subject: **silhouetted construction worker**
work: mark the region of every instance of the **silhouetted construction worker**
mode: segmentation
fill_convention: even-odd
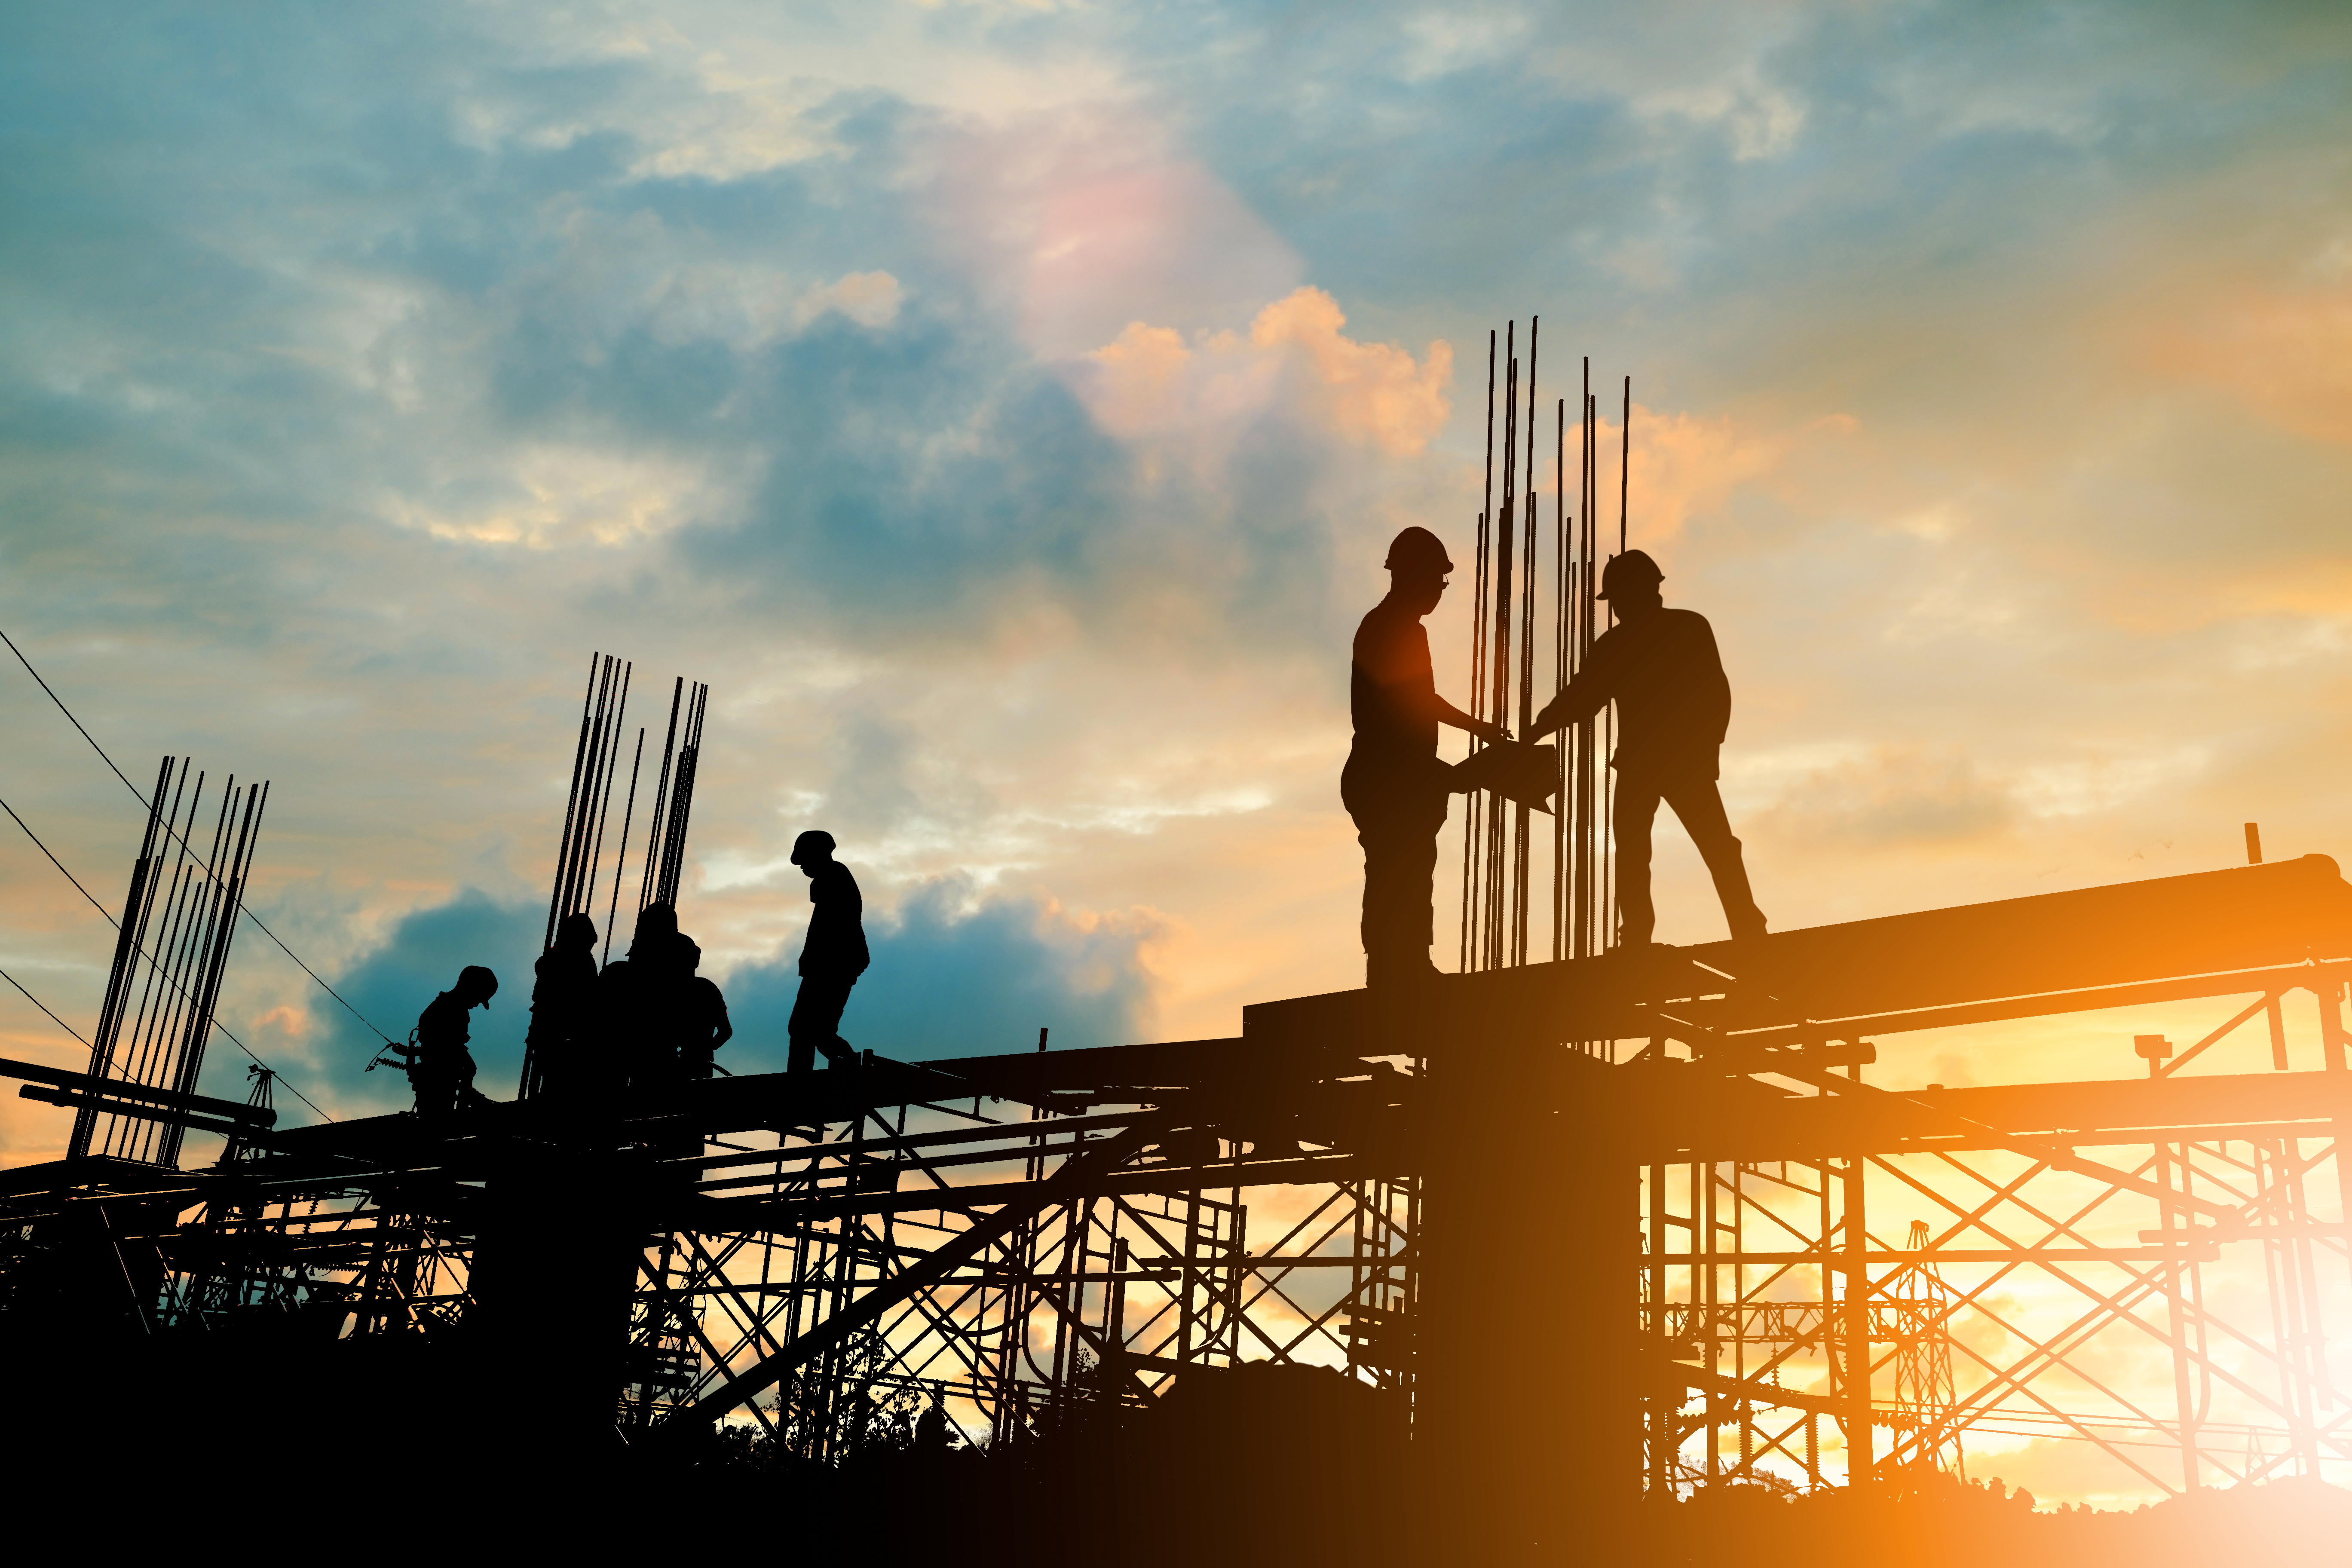
[[[1506,738],[1502,729],[1464,712],[1437,696],[1423,617],[1438,605],[1453,565],[1441,542],[1424,528],[1408,527],[1394,538],[1385,563],[1392,579],[1389,595],[1364,617],[1354,638],[1349,692],[1354,740],[1341,778],[1341,797],[1357,828],[1366,861],[1361,927],[1369,985],[1405,983],[1435,973],[1428,956],[1433,936],[1432,882],[1436,858],[1436,837],[1447,816],[1452,767],[1437,758],[1437,726],[1443,722],[1495,742]]]
[[[835,841],[827,832],[811,829],[797,837],[790,859],[809,878],[814,911],[799,963],[801,984],[788,1025],[790,1073],[813,1070],[815,1052],[822,1050],[835,1068],[853,1066],[856,1052],[836,1031],[852,988],[871,961],[862,925],[862,895],[849,869],[833,858]]]
[[[409,1044],[390,1048],[406,1058],[406,1072],[415,1097],[415,1109],[421,1116],[448,1116],[461,1107],[484,1101],[471,1087],[478,1068],[468,1050],[470,1008],[488,1005],[499,984],[494,973],[485,966],[466,965],[452,988],[437,994],[423,1012]]]
[[[1615,837],[1621,942],[1631,947],[1647,945],[1655,925],[1650,883],[1653,826],[1660,800],[1671,805],[1708,866],[1734,939],[1764,935],[1767,921],[1754,902],[1738,840],[1731,832],[1718,790],[1719,752],[1731,714],[1731,695],[1710,626],[1696,612],[1664,607],[1660,594],[1663,574],[1647,553],[1632,549],[1607,562],[1600,596],[1611,602],[1619,623],[1595,640],[1584,667],[1538,716],[1531,735],[1546,734],[1589,719],[1612,700],[1618,706],[1618,742],[1612,764],[1618,774],[1612,821]]]
[[[640,910],[627,956],[604,966],[596,992],[596,1026],[604,1042],[603,1070],[607,1092],[625,1087],[649,1088],[669,1081],[676,1058],[672,1023],[682,989],[675,910],[668,903],[656,901]]]
[[[590,1036],[598,973],[594,952],[599,934],[590,916],[582,911],[566,916],[558,929],[555,944],[534,963],[535,979],[527,1043],[531,1076],[525,1098],[569,1093],[586,1067],[582,1058],[597,1048]]]
[[[677,938],[680,966],[686,974],[676,1021],[677,1073],[681,1079],[708,1079],[713,1075],[713,1054],[731,1038],[733,1033],[719,986],[697,973],[702,951],[691,939],[682,934]]]

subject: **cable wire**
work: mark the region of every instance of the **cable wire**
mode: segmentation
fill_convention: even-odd
[[[275,1082],[284,1087],[326,1121],[332,1122],[335,1119],[302,1094],[299,1089],[270,1068],[215,1017],[211,1026],[235,1045],[257,1065],[271,1072]],[[93,1048],[89,1042],[54,1012],[4,970],[0,970],[0,977],[86,1047]],[[175,983],[174,987],[185,997],[186,990]]]
[[[112,923],[116,923],[112,915],[72,874],[4,799],[0,799],[0,811],[5,811],[35,845],[99,912]]]
[[[89,1048],[89,1042],[82,1037],[73,1028],[4,970],[0,970],[0,980],[5,980],[20,994],[85,1047]]]
[[[142,805],[146,805],[146,797],[115,763],[104,749],[72,713],[67,706],[4,630],[0,630],[0,642],[4,642],[76,729],[92,747],[106,764]],[[393,1037],[370,1021],[278,938],[253,910],[240,900],[238,911],[276,945],[310,978],[331,996],[369,1030],[386,1045],[393,1043]],[[177,829],[167,823],[166,827],[174,838],[182,838]],[[372,1045],[368,1048],[373,1052],[382,1047]]]
[[[5,811],[51,863],[91,904],[110,924],[120,930],[120,923],[107,908],[95,898],[47,847],[19,815],[15,812],[4,800],[0,800],[0,811]],[[331,1122],[335,1120],[316,1104],[309,1100],[296,1086],[285,1080],[282,1074],[279,1074],[248,1047],[215,1016],[211,1025],[234,1044],[255,1063],[272,1072],[273,1078],[278,1081],[285,1084],[289,1090],[324,1120]],[[0,978],[7,979],[8,984],[23,994],[38,1008],[67,1030],[68,1034],[88,1047],[91,1044],[82,1037],[44,1004],[43,1004],[11,976],[5,975],[5,972],[0,972]],[[244,911],[266,934],[269,934],[273,942],[278,941],[274,934],[268,932],[267,928],[247,910]],[[75,723],[75,727],[88,738],[88,733],[64,707],[60,700],[58,705],[69,720]],[[12,651],[16,652],[21,663],[25,662],[21,651],[17,650],[12,640],[6,638],[5,632],[0,632],[0,641],[6,641]],[[115,772],[118,777],[122,776],[119,768],[115,768],[110,758],[107,758],[101,747],[98,748],[100,755]],[[26,667],[42,685],[45,691],[48,690],[47,684],[26,661]],[[184,987],[179,985],[175,980],[173,987],[180,992],[184,997],[188,997]],[[352,1008],[354,1017],[359,1017],[363,1024],[368,1024],[367,1020]],[[148,957],[151,963],[156,963],[152,956],[145,954],[142,950],[142,956]],[[92,739],[91,743],[95,749],[98,743]],[[298,956],[295,960],[299,965],[302,963]],[[306,965],[302,965],[306,973],[310,973]],[[327,987],[331,994],[334,994],[331,987]],[[289,957],[295,957],[289,949]],[[50,692],[52,699],[56,700],[54,692]],[[347,1002],[343,1004],[348,1009],[350,1005]],[[280,942],[278,945],[283,949],[284,944]],[[371,1052],[378,1047],[371,1047]],[[162,973],[160,964],[157,973]],[[311,978],[318,979],[314,973]],[[319,981],[321,985],[326,984],[322,981]],[[174,832],[174,837],[180,837]],[[241,900],[239,906],[243,910]],[[338,995],[338,1001],[343,1000]],[[368,1026],[373,1030],[372,1024]]]

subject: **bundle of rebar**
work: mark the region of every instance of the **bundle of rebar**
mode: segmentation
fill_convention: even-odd
[[[575,913],[593,914],[604,874],[602,854],[633,671],[628,661],[596,652],[592,658],[542,951],[552,949],[563,920]],[[675,909],[679,890],[689,815],[709,691],[706,684],[675,679],[636,909],[659,901]],[[634,743],[631,773],[606,900],[601,956],[610,955],[642,764],[646,729],[640,725]],[[520,1096],[532,1099],[539,1080],[527,1042]]]
[[[561,922],[573,913],[593,912],[604,829],[615,773],[633,665],[600,653],[593,655],[589,684],[585,697],[543,949],[551,948]],[[625,807],[625,824],[618,847],[613,885],[615,902],[620,880],[619,859],[625,858],[627,815]],[[644,729],[639,728],[628,804],[633,807],[637,761],[641,761]]]
[[[676,908],[709,691],[707,685],[696,682],[689,689],[680,677],[674,685],[673,700],[664,750],[663,770],[653,805],[646,876],[641,887],[639,909],[656,901]],[[681,702],[684,713],[684,738],[680,744]]]
[[[197,829],[205,780],[200,772],[190,785],[188,759],[165,756],[153,786],[139,856],[135,861],[89,1067],[89,1078],[188,1095],[198,1079],[267,799],[268,783],[238,788],[233,775],[221,794],[210,849],[198,859],[189,838]],[[68,1146],[69,1158],[94,1154],[175,1167],[185,1129],[175,1121],[121,1115],[87,1104],[79,1109]]]
[[[1579,500],[1572,510],[1566,500],[1567,399],[1556,399],[1555,521],[1549,589],[1542,581],[1536,446],[1538,321],[1531,320],[1523,388],[1514,321],[1490,338],[1485,493],[1475,528],[1470,712],[1523,736],[1542,700],[1534,684],[1540,644],[1548,629],[1554,689],[1564,688],[1583,668],[1603,626],[1598,593],[1601,558],[1600,432],[1589,356],[1584,361],[1579,419]],[[1459,966],[1468,972],[1525,964],[1542,907],[1548,905],[1550,958],[1589,957],[1614,944],[1608,830],[1611,783],[1607,763],[1613,716],[1606,709],[1575,727],[1559,751],[1548,878],[1542,876],[1529,806],[1485,791],[1469,795],[1464,847]],[[1631,399],[1628,375],[1621,435],[1618,552],[1626,547]],[[1500,498],[1496,497],[1497,392],[1501,412]]]

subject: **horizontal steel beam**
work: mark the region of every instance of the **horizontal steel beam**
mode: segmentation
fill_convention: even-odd
[[[216,1117],[264,1130],[275,1124],[276,1110],[221,1099],[143,1085],[0,1058],[0,1077],[16,1078],[64,1089],[96,1095],[104,1100],[127,1100]]]

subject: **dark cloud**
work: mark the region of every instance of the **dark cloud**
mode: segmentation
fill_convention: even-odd
[[[1129,1042],[1139,1037],[1151,1009],[1151,987],[1139,949],[1155,931],[1150,924],[1129,920],[1075,923],[1035,897],[999,895],[976,899],[969,882],[950,878],[924,886],[905,902],[895,923],[868,921],[873,964],[856,986],[840,1027],[844,1039],[897,1059],[915,1060],[1034,1048],[1038,1027],[1049,1027],[1053,1044],[1073,1048]],[[788,1044],[785,1027],[797,990],[796,952],[736,972],[724,986],[737,1035],[723,1058],[735,1070],[782,1070]]]
[[[895,918],[868,919],[873,965],[856,991],[842,1030],[856,1046],[905,1060],[1033,1047],[1041,1025],[1066,1047],[1122,1043],[1139,1037],[1149,1018],[1153,993],[1139,951],[1158,929],[1147,920],[1073,921],[1035,896],[979,896],[968,880],[945,879],[917,889]],[[496,1099],[510,1099],[519,1078],[545,909],[498,901],[469,889],[456,899],[400,919],[382,943],[332,979],[361,1014],[403,1037],[420,1012],[469,963],[486,964],[499,977],[499,990],[488,1008],[473,1014],[471,1049],[479,1068],[478,1086]],[[311,1096],[373,1113],[406,1108],[406,1079],[389,1068],[363,1072],[373,1042],[349,1015],[322,996],[312,1009],[319,1037],[307,1044],[313,1068],[294,1080]],[[721,1060],[738,1072],[782,1070],[787,1057],[786,1024],[798,986],[795,949],[726,975],[723,987],[737,1034]],[[613,951],[624,951],[629,921],[625,914]]]
[[[362,1015],[404,1041],[420,1013],[470,964],[485,964],[499,977],[499,989],[488,1008],[472,1013],[470,1050],[478,1066],[478,1087],[496,1099],[511,1099],[519,1081],[533,981],[531,967],[543,940],[545,909],[498,902],[478,890],[468,889],[448,903],[415,911],[400,920],[382,943],[332,979],[336,988]],[[301,1085],[315,1097],[323,1091],[348,1105],[357,1101],[374,1112],[405,1109],[410,1099],[404,1078],[391,1068],[364,1072],[373,1047],[382,1048],[348,1013],[321,996],[312,1009],[322,1037],[311,1054],[325,1082]]]

